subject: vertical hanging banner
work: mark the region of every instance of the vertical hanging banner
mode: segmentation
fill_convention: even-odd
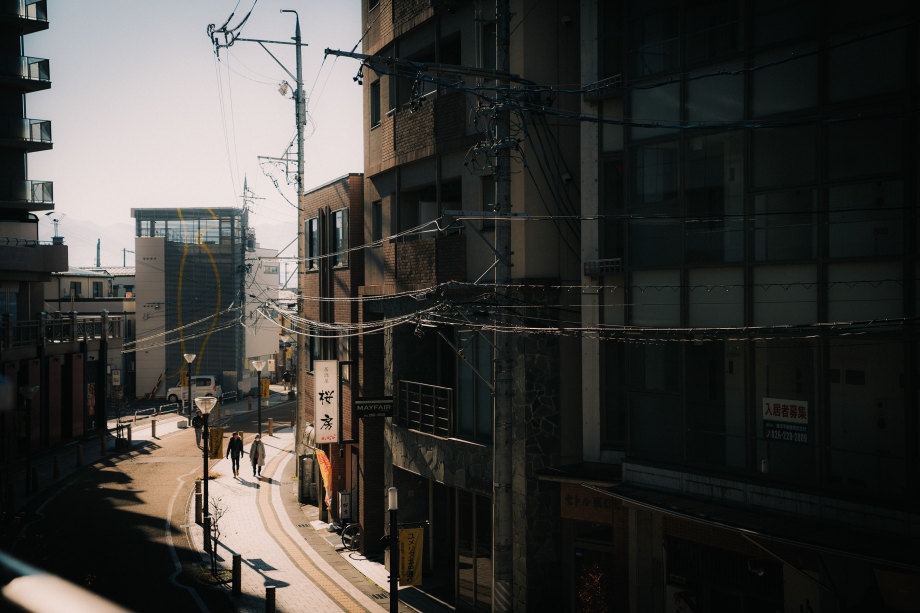
[[[331,503],[332,497],[331,493],[332,483],[332,471],[331,462],[328,456],[321,450],[317,449],[315,452],[326,493],[324,498],[327,508],[331,508]]]
[[[399,560],[399,585],[422,585],[423,540],[424,528],[406,528],[398,530]]]
[[[266,399],[270,399],[270,379],[266,378],[262,378],[260,382],[261,387],[260,392],[261,398]]]
[[[339,441],[339,384],[338,361],[334,360],[319,360],[314,363],[314,402],[316,437],[316,444],[336,443]]]

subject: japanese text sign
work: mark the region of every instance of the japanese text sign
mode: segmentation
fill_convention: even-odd
[[[314,401],[316,444],[335,443],[339,442],[339,384],[338,361],[334,360],[319,360],[314,363]]]

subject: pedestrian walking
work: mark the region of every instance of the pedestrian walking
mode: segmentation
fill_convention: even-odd
[[[194,429],[196,438],[196,443],[199,448],[203,447],[202,446],[202,431],[204,423],[204,418],[202,414],[200,409],[197,409],[195,417],[192,420],[192,425]]]
[[[238,477],[239,471],[240,458],[244,453],[243,443],[240,432],[234,432],[228,444],[227,457],[231,459],[234,477]]]
[[[290,371],[286,370],[283,373],[282,378],[284,383],[284,387],[286,390],[290,390],[291,376],[291,375]]]
[[[260,435],[256,435],[255,439],[250,447],[249,453],[253,471],[253,476],[261,476],[262,467],[265,463],[265,449],[264,445],[260,439]]]

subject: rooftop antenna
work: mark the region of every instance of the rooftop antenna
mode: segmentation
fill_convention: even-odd
[[[66,215],[66,213],[62,213],[57,217],[51,219],[53,226],[53,237],[59,237],[58,231],[58,227],[59,223]],[[49,216],[53,215],[56,211],[50,211],[46,213],[45,212],[45,216]]]

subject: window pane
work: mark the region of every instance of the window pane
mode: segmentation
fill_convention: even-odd
[[[906,69],[907,49],[905,40],[906,28],[858,40],[841,46],[831,46],[828,63],[830,98],[833,103],[865,96],[901,91],[906,87]],[[885,61],[877,61],[883,57]]]
[[[815,438],[817,416],[815,412],[814,349],[808,342],[795,342],[789,339],[774,341],[765,341],[755,344],[755,373],[756,391],[755,432],[758,440],[756,463],[757,468],[772,479],[779,478],[798,483],[815,483],[818,477],[816,459],[818,451]],[[774,418],[767,414],[763,406],[769,403],[803,408],[802,415],[792,419],[778,415]]]
[[[629,261],[632,266],[641,267],[671,267],[680,265],[682,224],[675,220],[646,219],[629,222]]]
[[[817,31],[818,21],[817,1],[813,0],[755,0],[754,36],[756,45],[761,46],[774,43],[805,38]]]
[[[739,17],[740,9],[738,0],[698,0],[686,5],[686,38],[687,62],[694,63],[731,54],[741,50],[742,31]]]
[[[333,266],[348,266],[348,209],[343,209],[332,213],[333,231],[333,241],[332,250],[334,255],[331,262]]]
[[[676,211],[679,179],[679,144],[675,141],[665,143],[636,147],[634,157],[634,180],[635,198],[633,204],[636,209],[644,211],[655,208],[657,212]]]
[[[630,294],[632,305],[630,320],[633,325],[662,326],[675,326],[680,325],[680,285],[679,272],[674,270],[664,270],[662,271],[635,271],[632,275],[632,282],[630,288]]]
[[[622,158],[600,160],[602,188],[600,207],[600,213],[603,217],[600,222],[600,249],[602,258],[614,258],[623,257],[624,229],[624,197],[625,181],[623,163]]]
[[[753,152],[754,188],[762,188],[811,184],[815,178],[815,161],[816,157],[815,128],[761,128],[753,132]]]
[[[713,327],[741,326],[744,322],[743,303],[744,274],[742,268],[705,268],[690,270],[688,275],[689,289],[689,322],[690,326]]]
[[[630,436],[629,453],[638,457],[652,459],[658,461],[680,461],[682,456],[680,406],[679,399],[675,396],[632,393],[631,397],[630,418]]]
[[[622,151],[623,147],[624,132],[622,124],[607,123],[603,123],[601,127],[601,142],[602,150],[606,152],[613,152]],[[605,100],[602,105],[602,119],[613,121],[622,121],[624,118],[623,107],[623,101],[621,98]]]
[[[833,187],[829,191],[830,226],[829,233],[829,257],[852,257],[898,255],[903,251],[902,217],[903,197],[903,181],[890,181]]]
[[[851,121],[828,127],[828,176],[833,179],[846,179],[864,176],[898,172],[902,171],[904,123],[900,120]]]
[[[631,94],[631,120],[638,125],[631,128],[630,134],[633,139],[644,139],[662,136],[676,132],[680,117],[680,83],[674,83],[650,88],[633,90]],[[652,127],[660,125],[664,127]]]
[[[877,339],[873,343],[845,340],[832,340],[829,351],[829,370],[837,376],[829,376],[830,405],[833,411],[830,420],[831,452],[830,471],[833,482],[841,488],[894,493],[902,493],[906,487],[906,468],[904,394],[902,382],[904,370],[902,341]],[[840,376],[840,373],[850,373],[850,377]]]
[[[743,139],[740,131],[691,139],[686,157],[685,192],[688,213],[685,227],[687,260],[692,263],[705,262],[738,262],[743,259],[744,253],[743,209],[744,205]]]
[[[816,194],[814,190],[800,190],[759,195],[755,199],[755,258],[759,261],[764,261],[814,259],[816,251],[816,233],[815,218]]]
[[[817,272],[814,265],[794,265],[790,266],[760,266],[755,268],[753,293],[754,307],[754,325],[812,324],[817,320]]]
[[[688,461],[716,466],[731,466],[742,469],[745,463],[744,452],[745,440],[743,402],[737,406],[730,405],[728,401],[730,392],[739,388],[743,399],[743,369],[735,354],[728,358],[723,342],[712,342],[686,346],[687,389],[687,439]]]
[[[831,321],[855,321],[901,317],[904,313],[901,263],[878,262],[870,263],[834,264],[828,266],[828,316]]]
[[[721,122],[743,119],[743,93],[744,79],[743,74],[727,74],[688,80],[688,91],[687,112],[689,121],[702,122]],[[726,66],[707,67],[707,72],[730,71],[740,70],[741,65],[730,65]]]
[[[817,54],[806,55],[800,58],[786,61],[794,52],[787,49],[782,52],[759,56],[756,61],[756,66],[763,66],[753,72],[753,116],[760,117],[814,107],[817,103],[817,83],[818,58]]]
[[[638,77],[675,70],[679,64],[678,13],[676,3],[671,0],[645,0],[640,3],[634,3],[632,8],[636,13],[631,22],[630,33],[633,38],[630,43],[630,54],[633,76]]]

